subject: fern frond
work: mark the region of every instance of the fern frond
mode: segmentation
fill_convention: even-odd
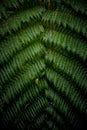
[[[13,105],[10,106],[4,114],[4,117],[3,117],[2,121],[4,120],[4,123],[6,123],[6,122],[13,122],[14,120],[17,119],[19,113],[21,113],[22,114],[23,111],[25,111],[25,114],[24,115],[26,118],[29,114],[28,121],[31,121],[31,118],[34,119],[35,116],[38,115],[38,111],[40,111],[41,110],[41,106],[40,105],[42,103],[42,106],[47,104],[45,104],[46,102],[45,100],[41,100],[42,102],[40,102],[40,100],[38,100],[38,102],[35,102],[35,104],[33,104],[34,105],[33,108],[32,107],[30,108],[31,105],[33,100],[34,101],[37,96],[37,95],[40,96],[42,94],[42,92],[44,92],[44,90],[46,88],[47,84],[45,80],[39,82],[39,84],[37,86],[36,85],[32,85],[32,87],[28,86],[29,88],[28,91],[26,91],[21,97],[19,97],[19,99],[15,103],[13,103]],[[35,105],[37,103],[40,102],[40,104],[38,104],[38,106],[36,105],[37,107],[35,107]],[[29,106],[29,111],[27,107]],[[34,111],[34,109],[37,109]],[[25,111],[27,109],[27,111]],[[46,85],[44,86],[44,85]],[[25,118],[23,117],[25,119]],[[45,101],[45,102],[44,101]],[[34,107],[35,107],[35,108]],[[30,115],[29,115],[30,114]],[[5,120],[4,120],[5,119]]]
[[[84,41],[79,38],[79,40],[77,37],[73,36],[74,35],[70,32],[68,36],[67,32],[65,35],[65,32],[59,31],[58,32],[56,31],[49,30],[47,31],[46,32],[43,38],[43,39],[47,44],[49,42],[51,45],[60,46],[65,49],[67,49],[67,51],[71,51],[73,53],[77,55],[79,55],[79,57],[80,57],[84,60],[86,60],[87,58],[87,50],[86,52],[87,48],[87,45]]]
[[[44,37],[43,38],[43,42],[44,40],[47,44],[48,42],[52,45],[58,46],[57,45],[62,47],[63,48],[68,50],[66,51],[70,51],[75,54],[80,56],[83,60],[87,60],[87,45],[84,41],[79,38],[81,37],[75,37],[73,33],[72,35],[72,32],[70,32],[67,33],[63,31],[62,33],[62,30],[55,31],[51,30],[47,30],[45,33]],[[67,34],[69,33],[69,35]]]
[[[79,15],[78,14],[74,14],[76,13],[72,10],[69,10],[69,9],[63,6],[59,7],[58,8],[56,11],[46,11],[46,14],[45,12],[42,18],[42,20],[45,24],[48,20],[49,23],[54,25],[55,24],[61,25],[61,23],[64,27],[68,27],[67,26],[72,30],[74,30],[79,33],[81,32],[83,35],[87,37],[87,23],[86,25],[87,21],[85,18],[86,17],[79,17]]]
[[[11,62],[1,69],[0,73],[1,81],[0,79],[0,84],[3,84],[10,79],[11,79],[12,76],[14,76],[18,69],[20,72],[23,68],[25,63],[32,60],[37,56],[35,55],[39,56],[40,54],[40,56],[44,53],[45,49],[43,45],[39,42],[38,42],[36,43],[35,43],[28,47],[23,50],[14,57],[11,61]]]
[[[32,9],[28,9],[24,11],[18,13],[17,11],[17,14],[15,14],[12,16],[6,21],[4,22],[6,23],[1,24],[0,27],[0,35],[3,36],[7,33],[7,32],[11,34],[12,29],[14,31],[15,31],[21,28],[22,24],[26,22],[28,23],[33,20],[34,22],[34,19],[37,19],[35,18],[40,19],[40,17],[42,13],[43,11],[44,13],[44,8],[38,7]]]
[[[54,106],[59,112],[63,114],[63,115],[66,119],[67,120],[70,122],[71,125],[72,123],[75,128],[74,124],[75,125],[77,125],[79,121],[78,118],[77,114],[75,113],[73,113],[72,109],[70,107],[67,103],[60,95],[56,94],[53,90],[50,89],[46,91],[46,96],[50,101],[51,102],[52,102]]]
[[[17,8],[20,4],[27,4],[25,3],[30,4],[35,4],[39,2],[39,0],[32,0],[34,1],[28,0],[10,0],[6,2],[3,2],[4,6],[10,8],[15,7],[13,8]]]
[[[19,2],[22,3],[25,1],[23,0],[10,0],[6,2],[3,2],[3,4],[4,6],[9,8],[13,7],[17,8],[19,6]]]
[[[86,106],[87,108],[86,102],[82,96],[80,95],[82,94],[77,91],[77,85],[76,88],[74,84],[74,86],[69,82],[71,81],[69,81],[59,74],[54,71],[55,70],[49,69],[46,71],[47,78],[50,82],[54,84],[55,85],[51,88],[54,89],[54,87],[56,91],[57,91],[66,97],[68,97],[68,98],[72,104],[73,105],[83,113],[87,114],[87,113]]]
[[[26,86],[32,81],[34,77],[38,77],[40,73],[44,71],[45,67],[45,64],[43,60],[41,58],[39,61],[35,61],[37,62],[30,64],[32,65],[28,64],[24,69],[26,70],[19,75],[17,76],[15,80],[12,80],[12,83],[9,83],[11,84],[6,86],[4,91],[2,95],[1,96],[2,101],[3,99],[3,104],[4,102],[8,104],[10,100],[14,99],[18,93],[23,92],[24,89],[26,89],[25,85]]]
[[[46,110],[47,114],[50,115],[51,119],[55,120],[55,123],[58,124],[59,128],[60,128],[60,127],[64,129],[66,125],[65,124],[64,120],[62,118],[52,107],[48,107]]]
[[[25,127],[25,126],[26,125],[26,127],[28,124],[32,122],[34,124],[32,124],[28,127],[34,127],[34,128],[38,126],[39,126],[41,121],[39,120],[38,119],[38,118],[34,121],[35,118],[38,117],[38,114],[41,113],[42,109],[46,107],[48,105],[47,100],[42,97],[40,97],[36,100],[35,101],[31,106],[30,106],[26,109],[25,109],[24,113],[20,119],[19,120],[19,124],[18,125],[19,129]],[[23,122],[27,121],[27,125]],[[40,116],[39,119],[41,116],[40,114]]]
[[[83,68],[85,67],[83,67],[77,62],[71,59],[60,54],[53,51],[50,51],[46,56],[46,60],[50,62],[51,64],[52,62],[54,66],[58,69],[60,69],[64,72],[70,76],[71,76],[72,79],[79,85],[81,90],[86,94],[87,94],[87,86],[86,88],[87,82],[87,74],[85,69]]]
[[[9,0],[1,2],[0,3],[0,15],[5,17],[7,19],[9,15],[9,10],[13,11],[13,13],[15,9],[20,9],[22,7],[23,9],[23,4],[25,4],[25,0]],[[26,0],[26,2],[29,2],[27,3],[28,5],[32,3],[30,0]]]
[[[74,10],[78,12],[79,11],[83,14],[87,14],[87,1],[83,0],[72,0],[74,1],[68,0],[63,0],[63,1],[71,6]]]
[[[85,0],[72,0],[74,1],[68,0],[50,0],[50,3],[52,3],[51,7],[52,5],[55,9],[55,6],[63,5],[63,3],[66,7],[67,5],[73,8],[76,12],[80,12],[82,14],[87,14],[87,1]],[[49,0],[45,0],[45,3],[49,2]],[[53,4],[54,3],[57,5],[53,6]]]
[[[7,62],[9,58],[10,58],[14,55],[13,54],[17,53],[17,51],[23,49],[21,48],[25,47],[31,43],[28,42],[30,42],[36,38],[38,37],[36,36],[39,36],[44,30],[43,26],[41,25],[35,25],[35,26],[27,28],[24,30],[20,32],[15,36],[9,37],[8,40],[3,41],[0,46],[0,64],[4,63],[6,61]]]
[[[6,17],[7,19],[7,8],[16,8],[17,9],[20,5],[21,4],[25,1],[23,0],[7,0],[6,2],[4,1],[0,3],[0,15]]]
[[[87,55],[87,46],[86,42],[87,38],[87,21],[86,17],[87,13],[87,2],[84,0],[72,0],[74,1],[66,0],[7,0],[1,1],[0,4],[0,129],[35,130],[77,130],[84,129],[87,115],[87,101],[86,97],[87,93],[87,71],[86,67]]]

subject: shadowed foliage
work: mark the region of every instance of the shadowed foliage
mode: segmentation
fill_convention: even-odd
[[[87,70],[86,65],[87,67],[87,1],[85,0],[22,0],[5,0],[0,2],[0,130],[4,129],[27,130],[75,130],[85,130],[87,127],[86,123],[87,113]]]

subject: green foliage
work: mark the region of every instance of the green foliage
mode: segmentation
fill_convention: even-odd
[[[77,12],[81,12],[81,14],[87,14],[87,4],[86,0],[71,0],[73,1],[69,0],[50,0],[52,2],[56,2],[56,5],[59,4],[57,5],[61,4],[65,4],[69,6],[75,10]],[[45,2],[50,1],[48,0],[44,0]]]
[[[33,20],[38,18],[38,20],[44,10],[43,8],[37,7],[33,9],[28,9],[24,11],[20,12],[17,12],[17,14],[15,14],[11,17],[7,19],[7,21],[0,25],[1,26],[0,29],[0,35],[2,35],[2,36],[6,34],[7,32],[10,33],[11,33],[12,30],[15,31],[19,29],[20,27],[21,29],[22,24],[26,22],[28,23]]]
[[[79,62],[74,61],[74,60],[62,55],[59,53],[54,52],[50,51],[46,56],[46,59],[51,65],[52,63],[54,67],[61,70],[65,73],[69,75],[74,81],[75,79],[75,81],[81,88],[84,92],[85,93],[87,93],[87,85],[86,87],[87,83],[87,75],[86,70],[84,70],[80,64],[77,63]]]
[[[83,13],[87,14],[87,4],[85,0],[72,0],[74,1],[67,0],[63,0],[64,2],[70,5],[71,5],[71,7],[75,9],[77,12],[80,11],[81,11],[82,14],[85,14]]]
[[[29,46],[27,45],[31,43],[30,42],[36,39],[41,33],[41,32],[45,31],[44,30],[43,26],[38,24],[39,25],[36,25],[32,27],[25,28],[25,29],[19,32],[15,35],[9,36],[8,39],[1,42],[0,51],[0,55],[1,59],[0,60],[0,64],[4,63],[6,60],[6,63],[8,59],[14,55],[15,55],[15,53],[19,50],[23,49],[23,47]]]
[[[5,0],[1,3],[0,1],[0,129],[5,129],[30,130],[34,130],[38,129],[43,130],[83,130],[86,124],[87,112],[87,98],[86,100],[87,92],[87,67],[86,69],[87,61],[87,6],[87,2],[84,0],[72,0],[74,1],[66,0]]]
[[[49,42],[49,44],[60,47],[60,46],[65,49],[67,49],[67,51],[72,52],[72,53],[77,55],[83,59],[83,60],[87,60],[87,45],[84,40],[81,39],[80,36],[77,36],[76,38],[75,34],[74,34],[69,30],[67,30],[67,31],[62,28],[63,29],[59,28],[58,27],[58,31],[51,30],[47,30],[43,38],[44,42],[47,43]]]
[[[45,22],[47,21],[51,23],[52,24],[56,24],[61,25],[61,23],[64,27],[68,27],[67,26],[72,30],[74,30],[79,33],[81,32],[83,35],[87,37],[87,26],[86,22],[87,24],[87,19],[85,17],[81,17],[81,15],[79,18],[79,15],[75,13],[76,12],[72,10],[74,9],[69,9],[64,6],[60,6],[55,10],[57,11],[47,11],[43,16],[42,20]]]
[[[76,88],[75,83],[73,87],[73,84],[70,79],[70,82],[69,79],[66,78],[65,80],[65,77],[60,74],[59,74],[53,70],[52,69],[48,69],[47,74],[47,79],[52,83],[53,83],[54,86],[52,86],[52,89],[55,89],[56,91],[61,93],[67,97],[72,104],[73,105],[77,108],[84,113],[86,113],[87,112],[86,107],[86,102],[82,96],[81,96],[79,91],[76,90]]]
[[[43,45],[40,43],[34,43],[34,44],[26,48],[24,49],[26,50],[23,50],[15,56],[13,60],[11,60],[11,62],[4,67],[3,68],[0,72],[1,78],[1,82],[6,83],[4,82],[8,81],[11,77],[13,74],[14,76],[18,69],[19,70],[21,71],[21,70],[24,66],[25,63],[29,61],[34,60],[34,59],[36,55],[39,56],[39,52],[41,56],[41,52],[43,54],[45,49]]]

